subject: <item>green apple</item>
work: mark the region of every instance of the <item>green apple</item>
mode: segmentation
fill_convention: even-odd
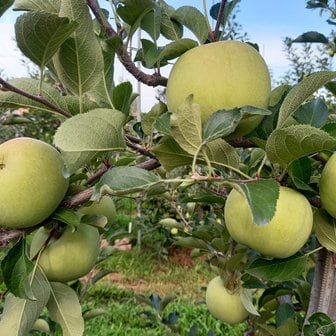
[[[231,324],[236,324],[242,322],[248,317],[249,313],[244,306],[241,300],[241,290],[236,290],[235,292],[231,292],[225,287],[221,278],[217,276],[210,281],[207,287],[206,292],[206,304],[211,314],[216,318],[224,322]]]
[[[0,144],[0,183],[1,187],[0,200],[0,227],[5,227],[13,229],[31,227],[41,222],[49,216],[57,207],[62,200],[68,188],[69,183],[68,179],[64,176],[64,162],[59,152],[52,146],[42,141],[31,138],[23,137],[19,137]]]
[[[333,154],[329,159],[326,164],[322,172],[319,185],[320,197],[323,207],[332,217],[336,218],[336,154]]]
[[[86,224],[82,224],[75,229],[69,225],[58,239],[51,239],[48,244],[41,253],[38,263],[43,270],[49,281],[66,282],[75,280],[87,274],[93,267],[97,260],[99,252],[99,233],[97,228]],[[49,237],[49,231],[42,227],[35,234],[32,240],[30,252],[30,256],[34,257],[38,252]]]
[[[78,211],[83,214],[90,215],[101,215],[106,217],[107,219],[107,225],[111,225],[115,219],[116,217],[116,212],[115,205],[113,200],[110,196],[106,195],[103,195],[99,202],[92,202],[89,206],[85,206],[81,207]]]
[[[211,114],[221,109],[227,110],[248,105],[267,109],[271,90],[271,82],[268,68],[264,60],[257,50],[250,45],[239,41],[220,41],[199,46],[189,50],[182,55],[174,65],[169,75],[166,92],[168,110],[174,113],[184,102],[187,97],[192,94],[195,102],[200,105],[203,124]],[[254,129],[263,118],[259,115],[251,115],[242,119],[235,132],[235,136],[245,135]]]
[[[274,215],[270,222],[265,225],[259,226],[254,223],[251,210],[244,195],[235,189],[232,190],[227,198],[224,211],[225,223],[228,230],[232,238],[239,243],[246,245],[265,256],[279,258],[284,258],[289,257],[298,252],[308,239],[312,230],[313,222],[313,214],[311,206],[307,199],[300,193],[292,189],[281,186],[278,200],[276,206],[276,210]]]

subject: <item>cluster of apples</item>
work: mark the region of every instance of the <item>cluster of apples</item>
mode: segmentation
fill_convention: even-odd
[[[203,124],[211,114],[221,109],[228,110],[248,105],[267,109],[271,90],[271,82],[269,73],[266,63],[257,50],[247,43],[235,41],[221,41],[195,47],[182,55],[174,65],[168,80],[167,91],[167,100],[168,110],[174,113],[189,95],[193,94],[194,102],[200,105]],[[254,223],[251,210],[245,196],[234,188],[227,197],[224,213],[225,223],[231,236],[234,240],[251,248],[267,257],[284,258],[291,256],[301,249],[310,235],[313,224],[313,212],[308,200],[300,193],[292,189],[281,186],[274,216],[270,222],[263,226],[259,226]],[[241,300],[241,289],[237,285],[234,291],[225,288],[223,279],[216,277],[208,285],[206,295],[206,301],[209,311],[217,318],[229,323],[238,323],[247,318],[248,314]],[[230,138],[242,136],[251,132],[263,120],[261,115],[250,115],[242,118],[238,126]]]
[[[51,145],[36,139],[25,137],[20,137],[3,142],[0,146],[0,182],[1,186],[0,201],[0,227],[11,229],[20,229],[33,227],[48,223],[48,219],[57,208],[65,196],[69,186],[69,180],[65,173],[63,158],[58,150]],[[30,253],[31,257],[35,257],[41,251],[37,261],[47,277],[50,281],[68,282],[80,278],[89,272],[97,261],[99,250],[99,233],[98,229],[90,225],[82,223],[74,229],[70,226],[62,227],[56,231],[50,231],[46,226],[42,226],[35,231],[31,244]],[[100,203],[94,203],[89,206],[81,208],[82,214],[101,214],[107,216],[109,221],[115,214],[114,202],[108,197],[103,197]]]

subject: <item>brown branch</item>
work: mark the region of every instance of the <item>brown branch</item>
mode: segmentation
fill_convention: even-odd
[[[334,321],[336,321],[336,274],[335,267],[333,261],[333,253],[323,248],[317,254],[315,270],[313,283],[308,310],[305,319],[306,324],[310,316],[316,312],[322,312],[326,314]]]
[[[216,41],[217,39],[218,41],[218,37],[220,26],[222,22],[224,14],[224,11],[226,6],[227,0],[222,0],[220,4],[220,6],[217,18],[215,29],[213,32],[213,35]]]
[[[155,73],[151,75],[147,74],[140,70],[138,68],[132,60],[124,45],[122,45],[117,51],[117,55],[120,61],[125,68],[134,78],[143,83],[149,86],[155,87],[158,86],[167,86],[167,78]],[[100,7],[96,0],[87,0],[87,3],[92,12],[103,29],[108,37],[118,36],[117,32],[113,28],[110,24],[105,16],[102,12]]]
[[[31,99],[44,105],[50,108],[59,114],[67,118],[72,117],[72,116],[69,112],[62,109],[56,105],[45,99],[43,96],[39,95],[34,95],[29,93],[10,84],[6,81],[0,77],[0,88],[1,90],[5,90],[13,92],[25,97]]]

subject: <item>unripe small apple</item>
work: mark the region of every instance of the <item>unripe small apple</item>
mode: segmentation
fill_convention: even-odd
[[[336,153],[334,153],[328,160],[322,171],[319,186],[320,196],[322,205],[325,209],[332,217],[336,218]]]
[[[93,268],[97,260],[99,252],[99,234],[98,229],[92,226],[83,223],[75,229],[69,225],[58,239],[52,239],[42,252],[39,259],[38,263],[44,272],[49,281],[66,282],[76,280],[85,275]],[[31,243],[30,256],[34,257],[38,252],[46,241],[49,235],[49,231],[42,227],[35,234]]]
[[[239,243],[246,245],[265,256],[279,258],[287,258],[299,251],[301,247],[305,244],[311,234],[313,223],[313,214],[311,206],[307,199],[299,192],[290,188],[281,186],[278,201],[277,199],[276,210],[274,215],[270,222],[264,225],[256,225],[253,221],[252,213],[247,200],[242,193],[234,189],[230,193],[226,200],[224,214],[226,226],[232,238]]]
[[[69,183],[68,179],[64,176],[64,163],[60,153],[52,146],[46,143],[36,139],[24,137],[19,137],[0,144],[0,184],[1,188],[0,197],[0,227],[5,227],[13,229],[31,227],[45,220],[57,207],[62,200],[68,188]]]
[[[227,40],[201,45],[185,52],[177,61],[170,72],[167,85],[166,96],[168,110],[174,113],[184,102],[187,97],[192,94],[195,103],[200,104],[202,124],[215,112],[221,109],[229,110],[249,105],[267,109],[271,90],[271,82],[268,68],[264,60],[257,50],[247,43]],[[262,115],[249,115],[242,119],[235,132],[230,137],[245,135],[253,130],[262,120]]]
[[[224,322],[231,324],[236,324],[242,322],[248,317],[249,313],[244,306],[241,299],[241,291],[230,292],[224,285],[222,279],[218,276],[210,281],[207,287],[206,292],[206,304],[211,314],[216,318]]]

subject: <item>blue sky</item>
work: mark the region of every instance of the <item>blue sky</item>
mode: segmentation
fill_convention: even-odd
[[[306,0],[241,0],[237,16],[237,20],[242,26],[244,32],[247,32],[248,36],[252,42],[258,43],[262,54],[275,77],[279,77],[287,71],[288,67],[288,62],[283,51],[283,40],[286,36],[294,38],[306,31],[315,30],[328,35],[331,31],[333,27],[326,23],[327,16],[320,17],[318,10],[314,10],[306,9]],[[20,61],[22,57],[16,48],[13,39],[14,35],[14,31],[13,27],[17,13],[10,10],[5,15],[0,18],[0,69],[4,69],[4,73],[7,77],[20,76],[27,76],[27,71]],[[185,5],[197,6],[203,12],[203,0],[166,0],[167,3],[176,8]],[[149,95],[149,89],[142,86],[142,91],[146,93],[144,96],[154,96],[153,90]],[[218,1],[210,0],[206,0],[208,10]],[[120,69],[120,79],[127,79],[127,74],[124,70]],[[143,109],[146,110],[150,106],[151,102],[143,101]],[[103,4],[106,0],[101,0]]]

